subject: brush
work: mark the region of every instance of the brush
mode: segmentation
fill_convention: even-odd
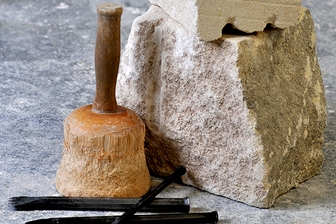
[[[29,197],[22,196],[18,197],[14,197],[10,198],[9,202],[12,207],[16,210],[21,211],[44,210],[66,210],[89,211],[125,211],[140,200],[139,198],[100,198],[66,197]],[[180,213],[188,213],[190,209],[190,201],[188,197],[184,198],[159,198],[155,199],[149,204],[141,209],[141,212],[167,213],[171,213],[175,212]]]
[[[137,223],[160,224],[169,224],[173,223],[175,224],[208,223],[210,224],[218,222],[218,213],[214,211],[215,212],[203,213],[177,214],[171,214],[149,215],[140,215],[132,216],[130,220],[126,223]],[[107,216],[103,217],[82,217],[60,218],[55,218],[35,220],[27,222],[26,224],[72,224],[76,223],[87,224],[102,224],[111,223],[115,221],[115,220],[119,218],[118,216]]]

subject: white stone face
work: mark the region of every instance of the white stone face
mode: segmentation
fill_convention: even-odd
[[[298,25],[283,30],[275,29],[244,36],[227,35],[215,41],[205,43],[158,7],[152,6],[147,13],[134,21],[128,44],[122,57],[117,87],[118,103],[124,105],[138,113],[146,124],[146,149],[147,163],[151,170],[160,175],[168,175],[179,165],[187,166],[188,171],[183,180],[186,184],[254,206],[266,208],[272,205],[276,197],[320,172],[323,159],[322,152],[323,134],[326,122],[324,89],[315,50],[315,36],[313,23],[308,10],[301,8]]]
[[[151,3],[160,7],[173,18],[185,26],[188,30],[197,35],[204,41],[210,41],[218,39],[222,36],[222,30],[226,24],[231,24],[236,28],[242,31],[249,33],[257,31],[263,31],[267,24],[270,24],[275,27],[283,29],[296,24],[299,18],[299,12],[301,0],[182,0],[150,0]]]

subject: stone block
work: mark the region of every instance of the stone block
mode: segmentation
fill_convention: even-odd
[[[263,31],[265,27],[269,24],[274,27],[283,29],[296,24],[299,18],[299,12],[301,0],[186,0],[182,1],[178,0],[150,0],[151,3],[160,7],[173,18],[185,26],[188,30],[197,35],[204,41],[211,41],[221,38],[222,34],[222,30],[226,24],[230,24],[237,29],[249,33],[257,31]]]
[[[157,6],[152,6],[148,12],[134,21],[129,40],[122,58],[117,88],[119,104],[129,107],[142,117],[146,125],[146,155],[149,168],[158,175],[168,175],[179,165],[187,166],[188,172],[182,181],[187,184],[212,193],[230,198],[256,207],[267,208],[271,206],[279,195],[283,194],[300,183],[320,173],[323,160],[322,147],[326,122],[326,106],[323,83],[316,53],[314,25],[309,10],[300,8],[300,18],[297,25],[283,29],[269,29],[249,35],[225,35],[215,41],[205,43]]]

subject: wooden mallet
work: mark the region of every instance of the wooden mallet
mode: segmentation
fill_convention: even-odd
[[[115,93],[120,57],[120,22],[122,11],[122,6],[111,3],[106,3],[98,6],[98,25],[95,54],[96,94],[94,103],[77,109],[70,114],[64,121],[64,149],[60,165],[56,175],[56,188],[63,196],[84,197],[122,197],[137,198],[142,196],[149,190],[151,181],[145,158],[144,148],[145,126],[142,120],[131,110],[117,105]]]

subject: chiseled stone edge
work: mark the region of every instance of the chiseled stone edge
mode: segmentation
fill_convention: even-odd
[[[263,31],[265,27],[269,24],[274,27],[283,29],[294,25],[298,22],[299,16],[300,0],[289,0],[280,2],[276,1],[271,2],[267,1],[221,0],[187,0],[183,1],[175,0],[150,0],[151,3],[160,7],[168,13],[173,18],[185,26],[189,30],[200,37],[204,41],[212,41],[218,39],[222,36],[222,30],[227,24],[231,24],[236,28],[244,32],[249,33],[259,31]]]

